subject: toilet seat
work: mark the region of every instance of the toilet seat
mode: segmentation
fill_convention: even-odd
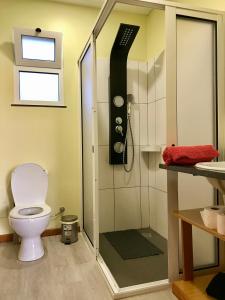
[[[11,218],[18,219],[33,219],[42,217],[47,215],[51,213],[51,209],[47,204],[39,203],[35,203],[37,204],[32,203],[32,206],[25,205],[23,206],[17,206],[12,209],[9,214],[10,219]],[[43,210],[39,213],[37,213],[30,215],[32,214],[21,214],[20,210],[21,211],[23,209],[31,209],[33,208],[40,208]]]

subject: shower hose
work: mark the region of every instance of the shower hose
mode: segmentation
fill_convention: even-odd
[[[134,143],[133,134],[132,130],[130,117],[131,117],[130,113],[128,113],[127,116],[127,126],[128,124],[126,132],[124,145],[123,150],[123,165],[125,172],[129,173],[130,172],[132,171],[134,163]],[[129,128],[131,136],[132,150],[132,156],[131,163],[130,167],[127,167],[125,163],[125,157],[126,147],[128,143],[127,142],[128,132],[128,128]]]

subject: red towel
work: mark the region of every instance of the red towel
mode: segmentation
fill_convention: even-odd
[[[166,165],[193,165],[199,162],[207,162],[219,156],[219,152],[211,145],[202,145],[198,146],[172,146],[166,147],[166,148],[163,153],[163,158],[165,162]]]

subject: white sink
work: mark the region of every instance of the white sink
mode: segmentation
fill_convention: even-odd
[[[225,161],[221,161],[219,162],[207,162],[197,163],[195,166],[196,168],[201,169],[221,172],[225,173]]]
[[[196,168],[204,170],[217,172],[221,173],[225,173],[225,161],[222,161],[218,162],[207,162],[197,163],[195,166]],[[223,195],[225,201],[225,180],[220,179],[216,178],[206,177],[208,181],[213,187],[217,189],[218,189]]]

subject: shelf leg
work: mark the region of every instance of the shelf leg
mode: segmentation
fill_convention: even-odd
[[[192,225],[182,220],[181,223],[182,236],[183,258],[183,279],[186,281],[193,280],[193,254],[192,235]]]

